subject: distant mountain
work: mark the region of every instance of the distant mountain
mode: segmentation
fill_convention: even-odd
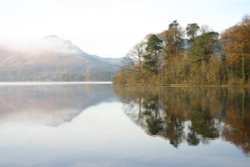
[[[122,58],[103,58],[95,55],[91,55],[95,57],[95,58],[108,63],[116,66],[121,66],[122,64]]]
[[[87,81],[107,81],[112,80],[113,73],[120,67],[120,59],[104,58],[87,54],[78,47],[67,40],[64,40],[56,36],[48,36],[43,38],[34,44],[30,44],[30,46],[25,49],[10,49],[0,45],[0,81]]]

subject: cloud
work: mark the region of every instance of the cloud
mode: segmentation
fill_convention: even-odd
[[[0,46],[1,50],[18,53],[23,53],[30,56],[42,55],[48,53],[58,53],[62,55],[67,56],[74,54],[77,54],[82,51],[76,46],[71,43],[70,41],[62,39],[58,37],[53,35],[54,36],[47,36],[43,38],[39,39],[31,40],[27,41],[23,40],[22,41],[18,40],[0,40]]]

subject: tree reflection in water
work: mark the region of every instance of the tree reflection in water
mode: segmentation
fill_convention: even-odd
[[[190,145],[199,145],[200,143],[207,144],[209,141],[221,138],[234,144],[246,154],[250,154],[250,100],[249,89],[245,88],[172,88],[160,87],[156,88],[148,87],[124,87],[114,86],[114,91],[119,97],[124,104],[124,111],[131,119],[133,121],[141,127],[150,135],[154,135],[161,136],[169,141],[174,147],[178,147],[182,143],[186,142]]]

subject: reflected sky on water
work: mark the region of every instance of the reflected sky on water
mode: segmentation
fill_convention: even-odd
[[[84,166],[88,167],[95,166],[107,167],[112,166],[177,166],[236,166],[249,166],[250,161],[249,152],[249,90],[245,89],[172,89],[134,88],[114,87],[110,84],[97,85],[93,84],[88,85],[77,84],[73,85],[44,85],[0,86],[0,165],[5,167],[22,166],[80,167]]]

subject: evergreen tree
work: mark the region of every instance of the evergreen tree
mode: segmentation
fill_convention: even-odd
[[[201,35],[194,39],[194,41],[190,49],[190,52],[193,57],[193,61],[199,63],[204,62],[202,61],[208,62],[210,58],[210,56],[214,53],[215,53],[218,41],[218,36],[220,35],[216,32],[209,32]]]
[[[161,54],[160,54],[163,49],[162,44],[162,40],[157,37],[157,36],[153,34],[153,35],[150,36],[148,40],[146,50],[146,54],[143,56],[144,60],[143,68],[148,71],[158,74],[160,70],[161,66],[161,62],[162,58],[161,59]]]
[[[178,53],[181,53],[183,49],[183,33],[182,29],[179,25],[179,24],[176,20],[169,24],[169,29],[165,31],[160,34],[161,37],[165,44],[164,50],[165,52],[165,59],[167,59],[167,57],[172,57],[178,55]]]
[[[196,36],[198,31],[200,28],[197,23],[191,23],[193,24],[188,24],[186,28],[186,33],[190,40],[193,41]]]

